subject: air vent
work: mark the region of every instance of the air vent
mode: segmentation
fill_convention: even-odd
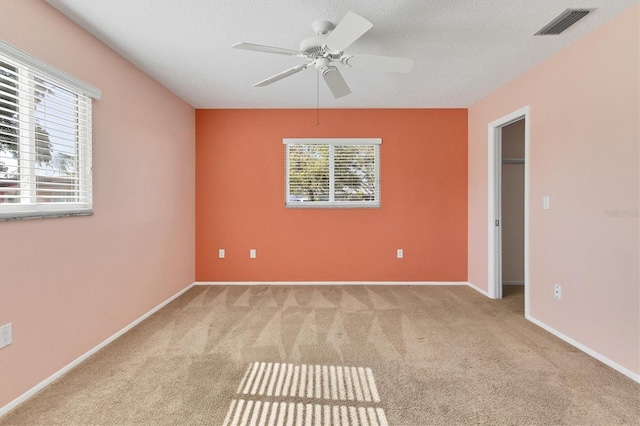
[[[558,35],[574,24],[595,9],[567,9],[565,11],[536,33],[533,35]]]

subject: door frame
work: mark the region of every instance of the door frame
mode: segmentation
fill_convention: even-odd
[[[530,178],[530,107],[526,106],[488,123],[488,239],[488,294],[490,298],[498,299],[502,297],[502,279],[501,256],[496,255],[501,252],[502,227],[501,208],[501,167],[502,163],[501,142],[502,127],[525,118],[524,138],[525,148],[524,183],[524,279],[525,301],[525,316],[529,317],[529,246],[530,242],[529,235],[529,216],[530,204],[529,200]],[[496,220],[500,221],[496,227]]]

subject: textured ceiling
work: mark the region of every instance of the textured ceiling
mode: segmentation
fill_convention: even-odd
[[[408,74],[382,73],[339,67],[353,94],[336,100],[320,80],[319,104],[321,108],[398,108],[467,107],[589,32],[639,0],[134,0],[46,0],[51,4],[196,108],[316,108],[316,71],[311,68],[266,87],[254,88],[252,84],[306,61],[300,58],[232,49],[231,45],[237,42],[249,42],[298,50],[300,41],[313,33],[311,23],[317,20],[328,20],[337,24],[347,11],[351,10],[371,21],[375,26],[346,51],[350,53],[411,57],[415,59],[414,70]],[[532,37],[534,33],[569,7],[598,9],[559,36]]]

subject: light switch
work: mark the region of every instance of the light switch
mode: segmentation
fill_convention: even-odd
[[[219,258],[221,259],[225,258],[225,249],[219,249]]]
[[[543,199],[543,209],[545,210],[549,210],[550,208],[550,201],[549,196],[544,196]]]
[[[397,249],[397,257],[398,259],[402,259],[403,257],[403,249]]]
[[[250,257],[251,259],[255,259],[256,257],[256,249],[250,249]]]

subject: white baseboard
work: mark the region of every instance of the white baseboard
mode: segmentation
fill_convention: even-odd
[[[468,283],[464,283],[467,285],[478,292],[489,298],[490,298],[488,292],[476,286],[470,282],[466,282]]]
[[[212,281],[205,281],[203,282],[196,282],[195,285],[204,286],[213,286],[244,285],[248,286],[267,285],[278,285],[282,286],[291,285],[298,285],[302,286],[309,285],[333,285],[337,286],[354,285],[371,285],[404,286],[412,285],[415,286],[454,286],[467,285],[467,282],[459,282],[455,281],[447,282],[421,281],[226,281],[222,282]]]
[[[10,402],[4,406],[0,408],[0,418],[19,405],[50,384],[70,371],[91,356],[140,323],[194,286],[195,282],[188,286],[152,309],[116,333],[70,363]]]
[[[625,367],[624,367],[601,354],[578,342],[539,320],[529,315],[526,319],[573,346],[589,355],[601,362],[633,380],[636,382],[640,383],[640,374],[635,373]]]

